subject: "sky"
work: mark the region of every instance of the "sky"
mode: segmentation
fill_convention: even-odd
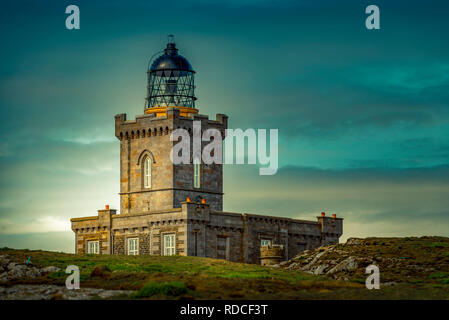
[[[229,115],[229,128],[279,129],[279,170],[274,176],[260,176],[256,165],[224,165],[224,210],[265,214],[312,220],[323,210],[344,218],[343,242],[349,237],[449,235],[449,55],[447,1],[306,1],[270,0],[186,1],[27,1],[3,1],[0,15],[2,46],[0,54],[0,246],[74,252],[74,235],[70,229],[70,217],[92,216],[106,204],[119,209],[119,142],[114,135],[114,115],[127,112],[129,120],[143,113],[146,84],[146,68],[150,57],[165,47],[168,34],[173,34],[181,54],[189,60],[196,72],[197,109],[214,120],[216,112]],[[80,7],[80,30],[67,30],[65,8],[72,3]],[[367,30],[365,9],[370,3],[380,7],[380,30]]]

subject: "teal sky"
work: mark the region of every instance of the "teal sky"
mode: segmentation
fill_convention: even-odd
[[[214,118],[216,113],[228,114],[231,128],[279,128],[279,172],[273,176],[259,176],[256,166],[225,166],[224,210],[313,219],[322,210],[345,217],[343,240],[353,236],[392,236],[449,235],[449,55],[447,1],[270,1],[266,0],[190,1],[18,1],[2,2],[1,18],[0,85],[0,247],[35,248],[73,252],[74,240],[69,221],[71,217],[93,215],[106,204],[119,209],[119,142],[114,136],[114,114],[126,113],[130,119],[143,112],[148,58],[165,46],[167,34],[174,34],[181,54],[188,58],[195,71],[199,112]],[[379,5],[381,13],[381,30],[369,31],[365,28],[365,7],[371,4]],[[71,4],[79,5],[81,13],[81,30],[67,30],[65,8]]]

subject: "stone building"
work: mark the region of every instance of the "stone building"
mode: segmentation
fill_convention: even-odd
[[[195,107],[194,82],[194,72],[189,62],[179,54],[171,38],[164,52],[148,66],[148,88],[144,114],[136,116],[135,120],[127,120],[126,114],[115,115],[115,135],[120,143],[120,214],[114,209],[106,208],[98,211],[98,215],[71,219],[72,229],[75,234],[75,253],[146,255],[170,255],[174,254],[216,258],[239,262],[258,263],[270,264],[271,256],[261,256],[261,248],[265,246],[262,255],[276,251],[275,261],[289,259],[301,251],[337,242],[342,233],[343,219],[321,213],[316,222],[255,214],[227,212],[223,211],[223,169],[221,164],[205,164],[193,158],[188,164],[173,164],[169,154],[176,143],[169,138],[174,129],[184,128],[192,137],[194,121],[201,121],[201,130],[212,128],[219,130],[224,138],[229,118],[223,114],[217,114],[214,121],[199,113]]]

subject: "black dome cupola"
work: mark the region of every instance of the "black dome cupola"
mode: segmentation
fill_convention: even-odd
[[[153,108],[180,107],[181,109],[190,108],[195,108],[195,102],[196,98],[194,92],[195,87],[194,82],[194,74],[195,72],[187,59],[179,54],[173,37],[171,34],[168,38],[168,43],[162,54],[151,63],[148,72],[148,83],[145,109],[145,113],[156,113],[156,110],[148,110]]]

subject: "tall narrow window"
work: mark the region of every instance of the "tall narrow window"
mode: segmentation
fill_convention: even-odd
[[[194,161],[193,166],[194,164],[194,188],[200,188],[200,183],[201,179],[200,172],[200,160],[197,158],[195,158]]]
[[[144,187],[147,188],[151,188],[151,165],[152,165],[150,157],[146,157],[144,163]]]
[[[138,238],[129,238],[128,241],[128,255],[138,255],[138,247],[139,241],[138,243]]]
[[[163,242],[164,247],[163,248],[163,252],[165,256],[174,255],[175,253],[175,234],[165,234],[163,237],[164,241]]]

